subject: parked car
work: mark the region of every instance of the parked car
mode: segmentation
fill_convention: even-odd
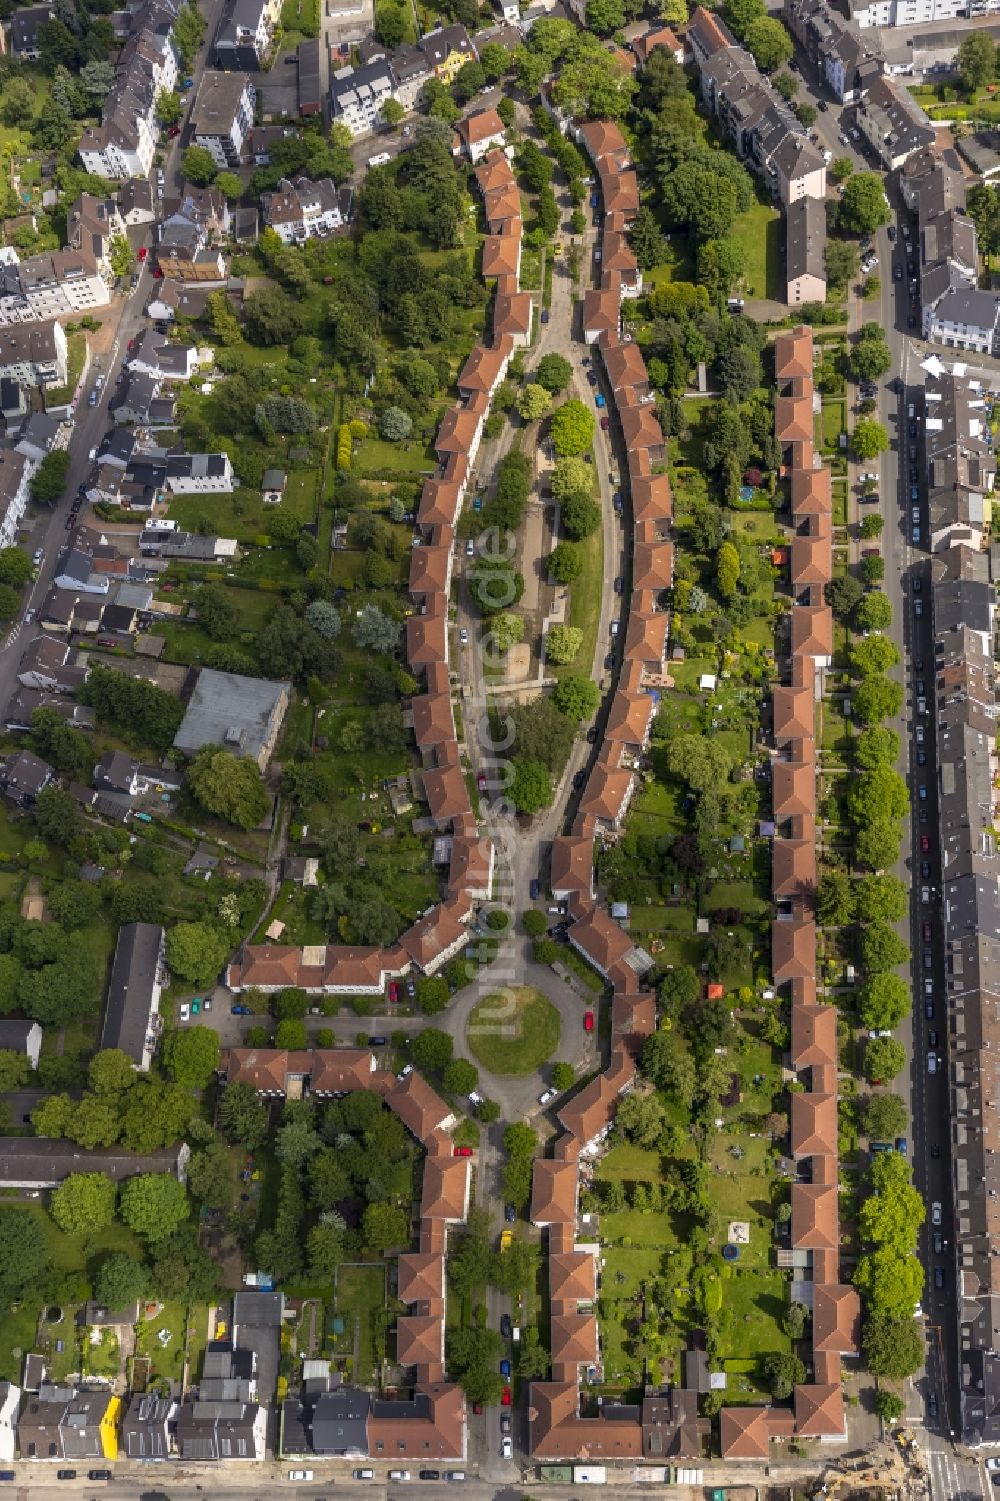
[[[411,1473],[407,1470],[390,1470],[388,1473],[388,1479],[391,1481],[405,1482],[411,1480]]]
[[[440,1479],[440,1471],[433,1469],[427,1469],[419,1471],[419,1479],[431,1481]]]
[[[509,1314],[503,1313],[500,1319],[500,1334],[506,1339],[510,1339],[512,1335],[513,1325]],[[515,1216],[512,1214],[509,1218],[514,1220]]]
[[[471,1146],[465,1145],[454,1146],[453,1156],[461,1158],[471,1158],[473,1155],[473,1150]]]
[[[299,1482],[308,1482],[313,1480],[314,1474],[313,1470],[303,1469],[289,1470],[288,1477],[290,1481]]]
[[[538,1098],[538,1103],[544,1107],[556,1097],[556,1090],[552,1088],[547,1088]]]
[[[73,1469],[60,1469],[57,1473],[57,1479],[61,1481],[67,1481],[77,1479],[77,1472]]]
[[[512,1223],[516,1222],[517,1214],[516,1207],[512,1204],[505,1204],[504,1218],[507,1223]],[[506,1315],[501,1318],[501,1326],[503,1323],[503,1317],[507,1317]]]
[[[231,1005],[231,1015],[248,1016],[252,1014],[252,1010],[250,1006],[240,1003]]]
[[[501,1401],[501,1405],[504,1407],[510,1407],[512,1404],[512,1390],[509,1385],[505,1385],[502,1392]]]
[[[513,1453],[512,1439],[508,1436],[504,1436],[501,1440],[501,1457],[504,1459],[512,1459]]]
[[[88,1479],[93,1480],[110,1480],[113,1478],[112,1471],[107,1469],[95,1469],[88,1471]]]
[[[927,1070],[930,1075],[935,1075],[938,1070],[938,1058],[937,1054],[933,1052],[929,1052],[927,1056]]]
[[[181,1003],[179,1010],[179,1017],[181,1022],[185,1022],[189,1020],[190,1014],[190,1008],[188,1003]]]
[[[499,1369],[500,1373],[504,1378],[509,1380],[511,1375],[511,1363],[509,1359],[505,1357],[500,1362]]]
[[[933,1273],[934,1286],[936,1290],[944,1290],[946,1283],[946,1275],[944,1266],[935,1266]]]
[[[585,1011],[583,1023],[585,1032],[591,1033],[594,1029],[594,1012],[591,1010]]]

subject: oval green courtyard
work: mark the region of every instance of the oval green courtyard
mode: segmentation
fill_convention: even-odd
[[[488,995],[475,1006],[466,1025],[466,1038],[470,1051],[480,1065],[493,1074],[524,1076],[537,1071],[556,1051],[560,1038],[560,1018],[556,1007],[537,991],[529,987],[509,987],[503,991]]]

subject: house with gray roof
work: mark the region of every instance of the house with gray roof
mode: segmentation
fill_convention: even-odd
[[[192,756],[205,745],[215,745],[231,751],[238,756],[252,758],[262,770],[271,758],[289,702],[292,684],[203,669],[198,677],[183,720],[174,739],[174,748]]]
[[[138,1072],[148,1072],[157,1043],[160,1027],[158,1007],[165,978],[165,934],[161,925],[149,923],[131,923],[120,927],[110,978],[100,1041],[100,1049],[116,1048],[128,1054]]]

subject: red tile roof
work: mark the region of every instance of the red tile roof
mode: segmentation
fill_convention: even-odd
[[[816,929],[813,920],[780,918],[772,922],[772,973],[776,982],[781,983],[799,975],[814,976],[816,969]]]
[[[820,1094],[808,1092],[793,1092],[791,1096],[791,1148],[793,1156],[836,1155],[838,1138],[837,1094]]]
[[[559,1161],[538,1158],[533,1165],[533,1181],[531,1205],[531,1220],[535,1225],[556,1224],[575,1225],[577,1208],[578,1166],[575,1161]]]
[[[552,841],[550,859],[550,890],[559,898],[574,893],[580,893],[592,899],[594,891],[594,840],[592,835],[558,836]]]
[[[583,327],[585,332],[590,334],[606,331],[618,332],[620,317],[620,300],[617,293],[590,288],[585,292],[583,312]]]
[[[443,1299],[445,1291],[445,1257],[440,1254],[417,1252],[407,1252],[398,1257],[398,1285],[397,1294],[400,1301],[407,1304]]]
[[[770,1430],[768,1421],[769,1409],[762,1407],[724,1407],[720,1414],[720,1431],[721,1453],[724,1460],[749,1460],[767,1462],[769,1455]]]
[[[428,607],[425,612],[407,616],[405,623],[407,660],[412,668],[421,669],[435,663],[445,663],[447,652],[447,604],[442,594],[427,596]]]
[[[832,1385],[799,1385],[795,1387],[794,1396],[796,1434],[804,1437],[831,1438],[845,1433],[845,1418],[843,1390],[839,1381]]]
[[[425,1158],[424,1164],[420,1211],[422,1219],[435,1219],[453,1223],[462,1221],[467,1213],[471,1171],[471,1164],[468,1158],[451,1157]]]
[[[774,341],[775,375],[778,382],[796,378],[803,378],[811,380],[813,375],[813,337],[811,328],[803,325],[791,331],[780,333]]]
[[[512,222],[507,233],[487,235],[484,239],[482,249],[482,277],[489,279],[504,275],[516,275],[518,271],[520,252],[520,221]]]
[[[792,1217],[791,1224],[791,1244],[794,1249],[824,1249],[836,1251],[839,1247],[839,1222],[838,1191],[836,1185],[795,1182],[791,1188]]]
[[[838,1010],[834,1005],[797,1004],[793,993],[791,1015],[791,1054],[793,1066],[798,1070],[810,1067],[836,1065],[838,1060],[837,1033]]]
[[[838,1284],[824,1286],[813,1283],[813,1308],[812,1341],[814,1350],[844,1354],[854,1353],[859,1349],[860,1299],[857,1290],[849,1286]]]

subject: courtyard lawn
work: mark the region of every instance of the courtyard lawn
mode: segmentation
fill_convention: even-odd
[[[740,241],[746,257],[747,271],[744,280],[744,293],[749,298],[781,299],[780,276],[781,250],[781,216],[770,204],[758,203],[736,218],[732,233]]]
[[[376,1325],[386,1305],[386,1269],[383,1263],[371,1264],[350,1264],[340,1267],[337,1273],[333,1309],[333,1316],[343,1320],[343,1334],[332,1334],[337,1355],[351,1357],[352,1379],[361,1384],[369,1384],[375,1375]],[[327,1313],[328,1333],[332,1325],[332,1317]]]
[[[498,1075],[527,1075],[535,1072],[557,1049],[560,1036],[560,1020],[558,1010],[543,996],[529,987],[514,987],[500,994],[486,996],[473,1010],[466,1026],[466,1036],[471,1052],[484,1068]]]
[[[594,662],[600,611],[594,609],[594,600],[600,597],[604,568],[603,545],[603,527],[598,527],[596,531],[576,546],[583,563],[583,571],[570,587],[570,606],[568,623],[582,631],[582,642],[574,662],[565,667],[549,668],[557,677],[565,674],[582,673],[589,676]]]
[[[361,442],[351,470],[363,476],[368,471],[390,470],[417,474],[433,472],[436,467],[436,456],[429,445],[422,447],[418,442],[412,441],[405,444],[389,442],[370,437]]]
[[[623,1143],[612,1148],[600,1162],[599,1176],[602,1181],[639,1181],[658,1184],[661,1180],[660,1155],[654,1151]]]

